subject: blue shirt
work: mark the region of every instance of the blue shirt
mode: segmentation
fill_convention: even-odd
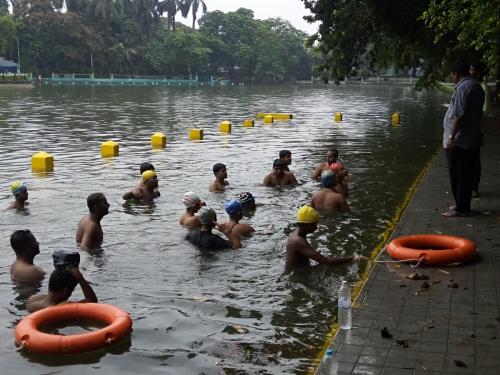
[[[482,140],[482,135],[480,129],[480,125],[482,120],[483,106],[485,98],[484,92],[479,82],[469,77],[464,77],[456,86],[443,122],[444,133],[443,134],[443,147],[446,148],[449,137],[453,129],[453,122],[456,117],[462,117],[459,127],[454,139],[455,145],[466,150],[476,150],[481,146]]]

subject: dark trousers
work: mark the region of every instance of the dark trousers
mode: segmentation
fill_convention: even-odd
[[[474,170],[472,186],[472,191],[474,191],[478,192],[479,190],[479,185],[481,174],[481,164],[480,149],[478,148],[474,153],[474,158],[475,156],[474,163]]]
[[[474,150],[474,151],[467,150],[457,147],[453,149],[446,149],[446,154],[450,178],[451,188],[456,204],[455,211],[462,213],[466,213],[470,212],[470,207],[474,177],[477,160],[478,151]]]

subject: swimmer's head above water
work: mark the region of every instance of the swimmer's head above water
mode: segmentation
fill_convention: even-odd
[[[327,188],[335,186],[336,181],[336,177],[335,173],[330,170],[327,170],[322,172],[320,180],[322,184],[325,188]]]
[[[201,207],[199,211],[198,212],[198,217],[202,226],[213,228],[215,225],[217,218],[215,211],[213,209],[206,207]]]
[[[317,229],[317,225],[319,220],[319,214],[315,209],[308,205],[304,205],[298,209],[297,214],[297,219],[299,235],[306,235],[313,232]]]
[[[16,180],[10,186],[12,194],[17,198],[18,197],[25,194],[27,199],[28,192],[27,194],[27,186],[22,182],[18,180]]]
[[[281,177],[284,173],[286,165],[285,161],[281,159],[275,159],[273,163],[273,172],[276,176]]]
[[[182,198],[182,202],[186,208],[187,209],[194,208],[197,206],[201,206],[201,200],[198,195],[197,195],[193,192],[186,192]]]
[[[225,210],[230,217],[231,218],[233,218],[240,219],[242,215],[243,207],[239,200],[233,199],[234,200],[227,201],[224,205]]]
[[[141,176],[145,171],[152,170],[150,171],[155,171],[155,167],[150,163],[149,162],[145,162],[140,165],[140,170]]]
[[[239,200],[242,205],[244,209],[253,210],[256,208],[255,200],[253,196],[250,192],[241,192],[239,196]]]

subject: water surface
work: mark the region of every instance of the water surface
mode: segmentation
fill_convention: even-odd
[[[4,251],[0,263],[0,360],[5,374],[74,373],[124,374],[141,373],[203,374],[233,373],[304,373],[318,352],[336,314],[336,292],[342,279],[357,280],[362,268],[357,264],[334,268],[315,267],[309,272],[285,272],[284,262],[286,237],[293,230],[296,209],[307,202],[319,185],[309,179],[315,165],[324,160],[327,148],[336,147],[350,174],[352,211],[322,218],[318,231],[311,236],[311,242],[325,255],[369,254],[412,182],[440,144],[443,95],[436,93],[419,93],[408,87],[384,86],[303,86],[189,87],[43,87],[30,89],[0,88],[0,208],[10,203],[9,183],[18,178],[28,183],[31,205],[27,213],[1,212],[0,248]],[[74,238],[77,222],[86,212],[86,197],[93,192],[103,192],[111,203],[110,214],[101,221],[105,235],[102,249],[94,254],[82,253],[81,271],[93,285],[99,300],[131,311],[134,327],[131,339],[107,350],[67,357],[38,356],[14,351],[13,328],[26,313],[26,299],[36,288],[13,285],[8,271],[14,256],[8,240],[13,230],[29,228],[39,240],[41,252],[35,261],[50,273],[52,251],[76,249]],[[196,191],[217,213],[220,222],[226,220],[222,202],[248,190],[257,198],[258,210],[245,220],[257,228],[273,223],[277,233],[246,240],[244,249],[204,255],[184,240],[185,231],[176,224],[183,209],[180,197],[188,190]],[[121,195],[132,188],[139,178],[139,163],[151,161],[157,169],[162,196],[153,205],[123,205]],[[277,190],[261,187],[262,180],[282,148],[293,151],[292,170],[302,183],[297,188]],[[30,172],[30,156],[41,149],[54,154],[56,171],[44,177]],[[244,128],[241,121],[261,112],[292,112],[295,119],[270,126],[257,122],[255,128]],[[212,165],[218,161],[227,164],[230,188],[222,194],[208,194],[207,186],[213,177]],[[100,143],[111,138],[120,143],[120,157],[102,160],[99,153]],[[152,151],[148,138],[159,130],[167,135],[167,149]],[[200,142],[187,141],[188,128],[204,128],[206,138]],[[217,127],[221,120],[233,121],[233,134],[221,136]],[[393,127],[389,120],[394,111],[401,112],[401,124]],[[344,114],[344,121],[335,123],[332,116],[338,111]],[[72,298],[82,298],[78,286]],[[46,290],[48,276],[41,289]]]

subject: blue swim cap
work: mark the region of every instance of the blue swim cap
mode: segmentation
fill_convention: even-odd
[[[240,212],[243,208],[239,200],[233,199],[234,200],[227,201],[224,206],[226,212],[231,216],[238,212],[239,210]]]

